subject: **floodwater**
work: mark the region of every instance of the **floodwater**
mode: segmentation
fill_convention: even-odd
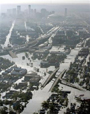
[[[6,35],[6,40],[4,44],[4,48],[5,47],[9,46],[7,45],[11,43],[10,42],[9,40],[11,36],[13,28],[14,28],[15,22],[14,20],[12,24],[12,25],[7,36]]]
[[[49,90],[52,84],[53,84],[52,80],[45,88],[42,89],[44,90],[39,89],[39,91],[34,91],[33,96],[33,97],[29,102],[27,106],[23,112],[21,113],[24,114],[34,114],[32,113],[36,111],[37,113],[41,106],[41,103],[47,99],[50,95]],[[77,48],[76,46],[76,48],[71,51],[71,52],[67,57],[64,62],[65,63],[60,64],[60,70],[58,71],[62,72],[64,69],[68,69],[70,65],[71,62],[73,62],[80,49],[81,48]]]
[[[71,62],[74,62],[76,56],[80,50],[82,48],[77,48],[77,46],[74,50],[73,48],[68,56],[67,54],[67,57],[64,61],[64,63],[61,63],[60,66],[60,71],[64,71],[62,70],[67,69],[68,70]]]
[[[23,114],[31,114],[36,111],[37,113],[41,106],[41,103],[47,99],[50,95],[51,93],[50,94],[49,90],[53,82],[51,81],[45,88],[41,89],[41,87],[38,91],[34,90],[36,91],[33,91],[33,97],[29,102],[27,105],[27,107],[25,109],[22,113]],[[40,69],[39,75],[40,74],[42,76],[42,80],[41,83],[45,81],[45,80],[48,76],[50,74],[46,73],[48,74],[44,77],[44,72],[46,72],[46,69],[43,68],[42,70],[40,67],[40,60],[37,60],[39,59],[33,61],[31,57],[32,55],[33,54],[29,54],[28,52],[30,60],[29,61],[28,58],[25,57],[25,60],[22,59],[22,56],[25,56],[25,53],[19,53],[21,54],[17,54],[17,58],[11,58],[9,55],[3,56],[2,57],[10,60],[11,61],[15,62],[16,65],[23,68],[26,68],[28,71],[29,72],[35,71],[34,67],[33,67],[30,66],[31,63],[32,62],[35,67]],[[59,70],[60,72],[64,70],[64,69],[68,69],[71,62],[73,62],[80,49],[81,48],[77,48],[77,46],[75,49],[71,50],[71,52],[67,57],[64,62],[65,63],[61,63],[60,66],[60,70]],[[48,71],[52,69],[53,72],[54,68],[52,67],[47,69],[49,70]],[[28,62],[29,66],[27,64]],[[31,61],[30,63],[30,61],[31,59]]]
[[[11,58],[9,55],[3,56],[2,57],[10,60],[14,62],[15,62],[16,65],[23,68],[26,68],[28,71],[29,72],[35,71],[35,68],[39,68],[39,73],[38,73],[42,78],[40,82],[43,83],[49,75],[46,71],[48,70],[49,71],[53,70],[52,71],[56,68],[52,67],[47,68],[49,69],[44,68],[40,68],[40,64],[41,60],[35,59],[37,60],[32,60],[32,54],[28,53],[29,55],[30,61],[29,59],[25,57],[25,60],[22,59],[22,56],[25,56],[25,53],[19,53],[21,54],[17,54],[17,58]],[[50,88],[53,83],[53,81],[52,81],[44,88],[43,89],[39,88],[39,90],[37,90],[33,91],[33,97],[30,101],[29,99],[29,102],[26,107],[22,113],[23,114],[33,114],[33,112],[38,112],[39,108],[40,110],[41,104],[42,102],[46,100],[47,100],[47,99],[51,94],[49,91]],[[71,50],[71,52],[64,61],[64,63],[61,63],[60,66],[59,72],[61,72],[65,69],[69,69],[70,63],[73,62],[80,49],[80,46],[79,49],[77,45],[76,48]],[[33,67],[30,66],[31,63],[33,63]],[[46,72],[46,76],[44,76],[44,72]],[[28,62],[29,66],[27,64]]]

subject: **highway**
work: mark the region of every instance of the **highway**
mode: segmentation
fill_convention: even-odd
[[[63,70],[61,73],[56,79],[52,85],[49,91],[53,92],[52,91],[54,87],[55,87],[59,80],[60,80],[61,85],[62,84],[73,88],[76,89],[83,91],[84,91],[84,89],[80,87],[76,86],[75,85],[70,83],[71,82],[67,82],[63,79],[62,78],[66,71],[67,70]]]
[[[52,91],[54,87],[55,87],[59,80],[61,80],[62,76],[65,74],[66,70],[63,70],[61,73],[54,82],[51,87],[49,91]]]
[[[51,80],[55,75],[59,69],[60,68],[56,68],[53,72],[53,73],[49,75],[49,76],[46,80],[42,86],[44,88]]]
[[[8,49],[9,48],[3,49],[6,51],[10,51],[10,50],[12,51],[8,53],[12,56],[11,57],[15,58],[17,56],[11,52],[13,52],[13,51],[17,52],[27,49],[25,48],[29,49],[27,48],[32,48],[32,47],[37,45],[40,41],[48,38],[48,40],[51,36],[51,35],[55,33],[56,35],[56,33],[59,29],[59,26],[55,27],[54,27],[51,29],[45,34],[40,36],[36,39],[34,41],[28,42],[22,45],[16,47],[12,47]]]
[[[42,40],[45,39],[49,38],[52,34],[53,33],[58,31],[59,29],[59,27],[53,27],[53,29],[49,29],[51,30],[45,34],[38,37],[38,38],[31,42],[27,42],[27,43],[16,48],[14,48],[12,49],[16,51],[17,50],[18,50],[26,48],[30,46],[31,48],[32,46],[32,45],[36,44]]]
[[[62,84],[73,88],[76,89],[83,91],[84,91],[84,89],[80,87],[76,86],[75,85],[70,83],[71,82],[66,82],[65,80],[61,80],[60,84],[61,83]]]

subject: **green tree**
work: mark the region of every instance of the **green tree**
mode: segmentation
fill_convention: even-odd
[[[46,109],[49,108],[49,103],[46,101],[45,101],[42,103],[42,107]]]
[[[39,114],[35,112],[34,112],[33,114]]]
[[[50,109],[51,114],[52,113],[54,109],[54,104],[52,102],[49,107]]]

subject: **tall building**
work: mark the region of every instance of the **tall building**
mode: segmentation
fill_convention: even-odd
[[[7,14],[9,17],[12,13],[12,9],[7,9]]]
[[[30,15],[31,9],[31,5],[28,5],[28,12]]]
[[[17,15],[20,15],[21,13],[21,6],[18,5],[17,8]]]
[[[16,15],[16,8],[13,8],[12,10],[12,14],[15,15]]]
[[[67,8],[65,8],[65,18],[67,15]]]

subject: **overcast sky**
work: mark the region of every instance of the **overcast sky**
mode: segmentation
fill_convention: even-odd
[[[90,0],[0,0],[0,4],[5,4],[9,3],[7,4],[14,3],[40,3],[38,4],[43,3],[90,3]]]

